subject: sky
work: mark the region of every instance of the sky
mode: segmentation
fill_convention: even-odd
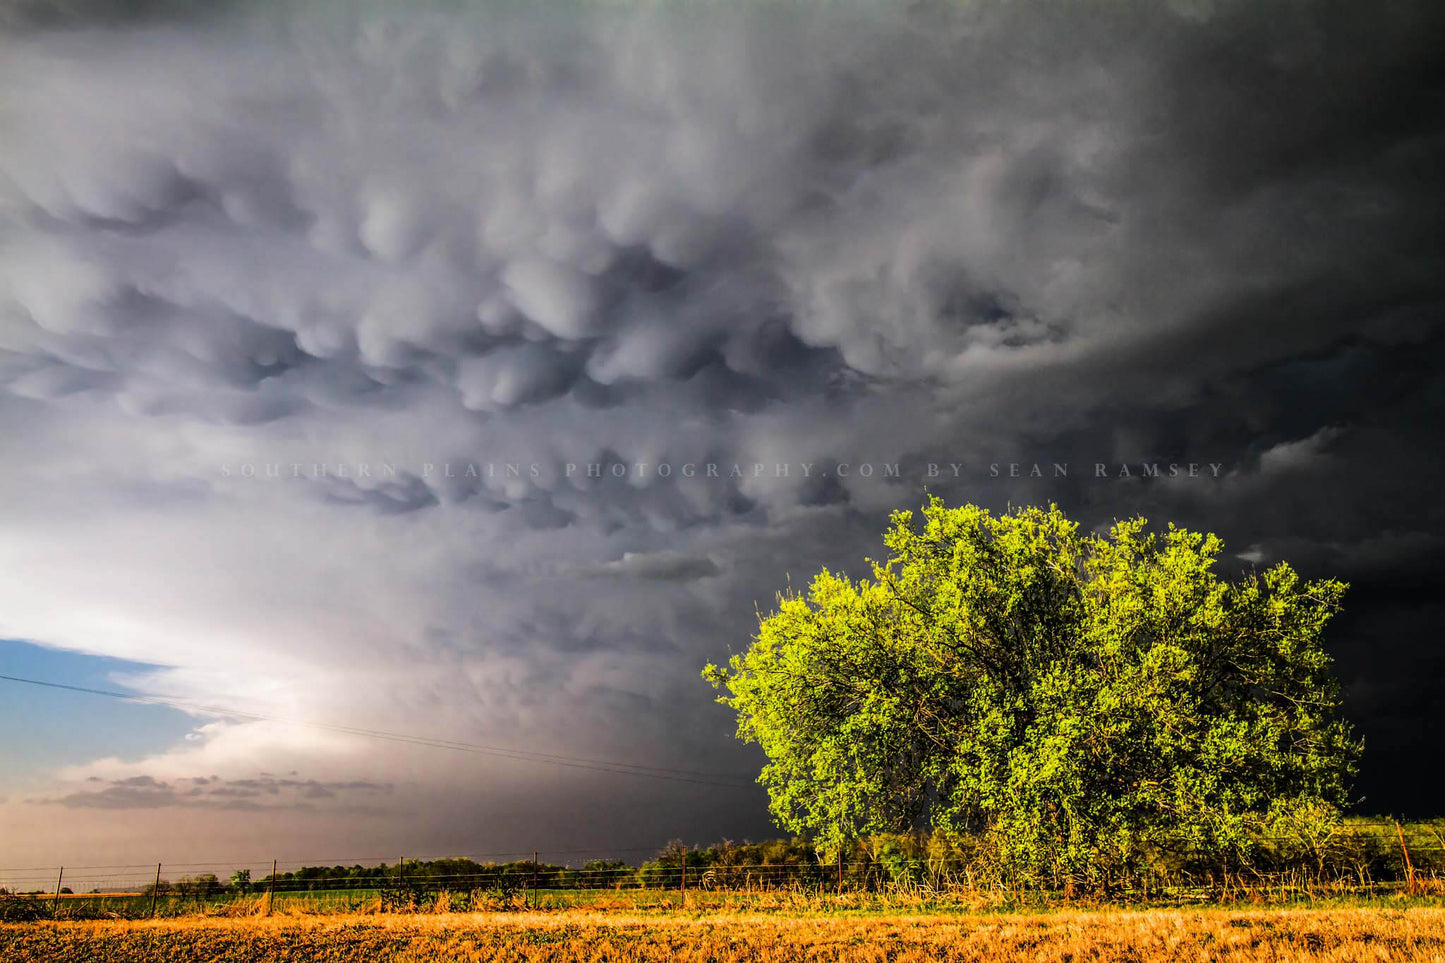
[[[1437,758],[1445,688],[1445,513],[1442,509],[1445,79],[1433,43],[1445,17],[1437,3],[1049,2],[234,3],[0,1],[0,636],[0,674],[167,700],[172,707],[0,680],[0,867],[518,852],[653,851],[675,836],[698,842],[774,835],[756,778],[762,755],[742,743],[699,669],[744,648],[777,592],[827,568],[863,575],[892,511],[938,496],[988,507],[1056,503],[1090,529],[1138,515],[1220,533],[1228,572],[1280,561],[1352,584],[1328,640],[1366,754],[1356,789],[1362,813],[1437,814],[1445,789]],[[462,752],[342,731],[356,728],[530,753]]]

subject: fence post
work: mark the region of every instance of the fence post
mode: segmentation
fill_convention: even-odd
[[[687,850],[685,846],[680,856],[681,868],[681,881],[680,885],[681,895],[681,903],[684,908],[686,907],[687,878],[686,865]]]
[[[58,904],[63,876],[63,865],[59,870],[55,892],[52,905],[52,919],[56,918],[58,911]]]
[[[157,867],[155,881],[153,887],[152,900],[150,910],[150,915],[153,919],[155,915],[157,898],[159,891],[161,871],[161,864],[158,862]]]
[[[273,859],[273,870],[270,877],[266,912],[269,917],[273,909],[278,860]]]
[[[837,891],[840,896],[843,890],[844,870],[844,851],[840,842],[837,871]]]
[[[534,851],[531,885],[531,908],[537,909],[537,884],[538,852]]]
[[[1415,879],[1412,863],[1401,825],[1398,820],[1395,823],[1402,851],[1403,858],[1407,874],[1407,892],[1412,895],[1416,892]]]

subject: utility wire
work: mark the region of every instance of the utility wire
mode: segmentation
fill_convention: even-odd
[[[0,674],[0,680],[16,683],[106,697],[125,701],[166,706],[180,710],[270,722],[409,744],[607,773],[636,776],[728,788],[752,789],[757,783],[741,781],[744,777],[554,754],[502,747],[468,743],[329,723],[299,721],[258,713],[144,695],[131,694],[76,685]]]

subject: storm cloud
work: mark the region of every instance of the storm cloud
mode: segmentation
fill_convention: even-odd
[[[387,793],[391,787],[359,780],[343,782],[324,782],[262,775],[251,778],[225,780],[218,777],[193,777],[172,783],[144,775],[106,781],[91,776],[86,783],[101,783],[59,797],[52,802],[68,808],[91,808],[124,810],[178,807],[231,810],[253,812],[311,807],[316,800],[334,801],[342,792],[354,798]]]
[[[931,491],[992,506],[1055,501],[1091,526],[1136,514],[1220,531],[1239,566],[1282,559],[1356,583],[1336,643],[1350,710],[1366,738],[1365,808],[1428,808],[1441,787],[1394,769],[1419,748],[1445,679],[1435,642],[1445,516],[1432,492],[1441,470],[1443,77],[1432,42],[1445,18],[1436,5],[1198,3],[1161,4],[927,3],[911,4],[439,5],[10,3],[0,11],[0,636],[164,666],[125,683],[159,695],[289,720],[354,726],[722,773],[755,768],[697,670],[747,644],[757,606],[824,566],[857,572],[893,509],[915,507]],[[459,774],[445,752],[371,752],[357,740],[199,714],[197,739],[126,766],[112,759],[59,775],[52,795],[72,808],[175,796],[180,779],[328,766],[315,784],[394,784],[476,800],[500,791],[558,826],[574,819],[547,767],[501,762]],[[695,786],[647,785],[658,836],[766,832],[760,793],[698,806]],[[637,830],[618,780],[597,782],[597,840]],[[1220,463],[1220,477],[1098,477],[1094,465]],[[7,803],[7,824],[40,827],[44,815]]]

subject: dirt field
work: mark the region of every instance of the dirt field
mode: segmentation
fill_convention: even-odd
[[[1141,963],[1188,961],[1445,961],[1445,908],[1232,911],[1064,912],[1035,916],[990,915],[835,917],[718,914],[624,915],[582,912],[416,916],[300,916],[245,919],[202,918],[135,922],[48,923],[0,926],[0,959],[10,963],[81,961],[285,961],[291,963],[358,961],[714,961],[1031,961],[1035,963],[1129,960]]]

